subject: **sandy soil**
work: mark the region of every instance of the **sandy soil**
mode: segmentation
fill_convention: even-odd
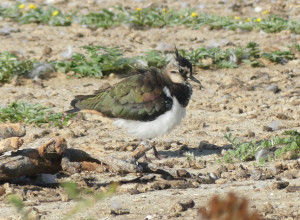
[[[215,160],[220,158],[221,148],[228,145],[223,133],[230,132],[244,140],[253,139],[250,134],[259,140],[281,133],[285,130],[300,129],[300,60],[296,59],[284,65],[269,64],[263,68],[253,68],[245,66],[236,69],[208,70],[197,69],[196,77],[200,79],[203,87],[193,84],[194,93],[187,110],[187,115],[180,127],[169,134],[156,139],[159,152],[169,158],[158,161],[153,159],[152,163],[171,164],[176,168],[183,168],[196,175],[214,172],[222,165]],[[199,207],[206,205],[210,197],[217,194],[223,197],[231,191],[247,198],[251,209],[257,210],[267,219],[300,219],[300,190],[292,191],[285,189],[277,189],[273,184],[279,181],[288,181],[290,186],[299,186],[299,166],[292,178],[288,173],[294,171],[287,168],[284,173],[267,180],[255,180],[248,175],[239,179],[236,172],[241,164],[250,174],[253,169],[253,162],[235,164],[228,172],[231,176],[214,184],[190,184],[189,180],[181,181],[165,181],[158,175],[145,175],[145,179],[156,178],[145,183],[133,182],[121,185],[113,196],[100,201],[94,206],[77,214],[75,219],[147,219],[187,219],[197,219]],[[269,34],[255,31],[247,32],[202,29],[193,30],[182,27],[169,27],[161,29],[135,30],[128,27],[119,27],[106,30],[101,29],[93,30],[74,24],[69,27],[55,27],[33,24],[22,25],[12,22],[1,20],[0,27],[8,26],[13,30],[8,36],[0,36],[1,42],[0,51],[17,51],[23,56],[44,61],[62,59],[61,54],[70,44],[75,52],[80,51],[79,47],[85,45],[121,46],[128,56],[139,54],[150,49],[157,49],[162,44],[176,45],[180,48],[187,49],[218,44],[223,48],[227,47],[223,42],[229,42],[243,46],[252,40],[258,43],[266,50],[274,48],[285,49],[294,43],[300,42],[300,36],[287,31]],[[130,155],[132,148],[140,142],[133,137],[129,137],[125,132],[113,126],[108,122],[91,115],[86,115],[85,120],[76,118],[65,128],[40,128],[28,125],[24,147],[37,147],[51,138],[61,135],[67,139],[69,148],[81,149],[96,157],[99,152],[106,152],[116,157],[125,158]],[[1,105],[6,105],[14,101],[22,101],[52,106],[56,112],[68,111],[70,102],[75,95],[92,93],[106,83],[114,84],[119,79],[69,79],[63,74],[57,73],[54,77],[42,81],[43,87],[29,79],[22,81],[21,85],[5,84],[0,87],[0,95]],[[197,1],[189,0],[184,2],[182,1],[151,1],[157,4],[179,9],[187,4],[187,7],[197,7],[206,12],[234,16],[260,16],[254,12],[254,8],[259,6],[267,10],[275,9],[293,19],[299,19],[300,9],[297,5],[297,1],[289,1],[286,7],[280,7],[280,0],[273,4],[269,1],[251,1],[253,4],[244,4],[237,0],[221,1]],[[41,219],[59,219],[76,205],[76,201],[64,201],[62,188],[44,187],[31,185],[9,184],[14,192],[23,197],[26,205],[37,208]],[[110,173],[99,173],[92,171],[65,177],[57,177],[57,181],[74,181],[83,187],[91,186],[95,191],[103,190],[105,185],[114,180],[133,180],[138,176],[134,175],[122,176]],[[84,13],[117,4],[134,8],[150,4],[150,1],[101,1],[91,0],[84,4],[80,1],[65,1],[53,0],[56,6],[65,10],[79,9]],[[0,199],[0,219],[18,219],[15,209],[5,202],[5,194]],[[193,168],[188,165],[184,154],[186,146],[205,165]],[[184,212],[177,212],[171,209],[177,203],[193,198],[195,207]],[[280,125],[273,133],[262,128],[269,125],[273,120]],[[281,90],[278,94],[268,90],[268,85],[277,85]],[[117,209],[127,210],[123,215],[112,215],[110,211]],[[51,47],[53,51],[50,55],[43,55],[44,47]],[[241,5],[237,11],[232,9],[233,4]],[[291,164],[295,161],[276,161],[285,164]],[[273,164],[266,164],[261,169],[269,169]],[[130,193],[132,189],[139,189],[139,194]],[[39,5],[45,1],[31,1]],[[14,1],[3,1],[8,4]],[[171,186],[165,187],[166,182]],[[153,186],[160,183],[160,187]]]

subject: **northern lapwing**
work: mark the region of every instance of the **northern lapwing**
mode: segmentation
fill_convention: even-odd
[[[192,86],[188,81],[189,79],[197,83],[201,83],[193,75],[193,70],[192,65],[189,60],[180,55],[175,47],[175,55],[173,60],[162,70],[152,67],[145,69],[138,70],[136,74],[124,79],[114,85],[101,90],[96,91],[94,95],[80,95],[75,97],[71,104],[74,108],[67,113],[77,112],[81,110],[95,110],[103,116],[113,119],[116,126],[127,129],[129,134],[138,138],[144,142],[148,140],[167,133],[179,125],[186,114],[186,109],[192,94]],[[156,158],[161,158],[154,146],[152,146]]]

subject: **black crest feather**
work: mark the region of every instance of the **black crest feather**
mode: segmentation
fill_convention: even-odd
[[[177,62],[178,62],[180,66],[184,67],[188,67],[189,68],[191,73],[192,73],[192,65],[189,61],[189,60],[181,56],[178,51],[176,47],[175,48],[175,56],[176,56],[175,58]]]

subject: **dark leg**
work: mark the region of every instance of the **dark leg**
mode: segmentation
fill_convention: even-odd
[[[159,154],[154,145],[152,145],[153,150],[155,158],[159,159],[163,159],[168,157],[167,156],[163,156]]]

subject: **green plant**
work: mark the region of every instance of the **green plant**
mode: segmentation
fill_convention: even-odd
[[[2,8],[0,6],[0,16],[14,20],[23,23],[41,23],[51,25],[70,25],[73,21],[93,28],[108,28],[123,25],[128,25],[139,28],[143,27],[144,28],[185,25],[187,27],[197,29],[207,26],[211,29],[221,29],[249,31],[254,30],[261,30],[268,33],[279,32],[285,30],[289,30],[294,33],[299,34],[300,32],[300,22],[281,18],[273,15],[263,18],[259,18],[255,17],[251,18],[245,18],[214,15],[210,14],[198,13],[192,9],[187,9],[179,11],[168,8],[154,8],[150,7],[146,8],[139,8],[132,10],[121,7],[113,7],[106,9],[102,9],[98,12],[93,12],[86,15],[77,15],[77,13],[70,12],[64,13],[56,8],[52,7],[46,8],[34,6],[33,4],[27,5],[17,3],[16,5],[10,7]]]
[[[29,124],[41,125],[44,124],[49,124],[53,126],[62,126],[66,125],[69,119],[75,115],[71,114],[65,117],[63,113],[55,113],[54,111],[47,107],[42,106],[38,104],[30,104],[23,102],[13,102],[13,103],[6,107],[2,108],[0,108],[0,122],[23,122]]]
[[[69,13],[65,14],[60,10],[52,6],[46,9],[39,7],[38,7],[33,4],[26,5],[24,4],[18,4],[20,3],[8,8],[2,8],[0,11],[0,15],[17,21],[24,24],[31,23],[41,23],[50,25],[55,26],[66,26],[71,24],[72,20],[72,17],[76,14],[74,13]]]
[[[33,61],[29,60],[20,60],[16,55],[6,52],[2,52],[4,53],[0,53],[0,82],[6,82],[10,80],[15,76],[26,75],[30,73],[33,68]]]
[[[112,72],[116,72],[116,73],[130,69],[130,66],[134,64],[135,60],[134,58],[125,58],[122,53],[120,49],[115,47],[91,46],[84,46],[82,47],[87,54],[87,58],[84,54],[77,53],[73,55],[70,61],[58,61],[54,62],[55,68],[60,71],[65,73],[70,71],[74,71],[78,77],[92,76],[95,77],[101,77],[106,74]]]
[[[26,209],[24,203],[19,197],[14,194],[12,194],[7,197],[9,203],[13,205],[16,209],[19,214],[21,214],[22,218],[22,219],[27,220],[31,220],[29,219],[34,220],[32,219],[31,219],[29,215],[30,212],[31,211]]]
[[[284,64],[288,62],[288,60],[291,60],[295,58],[294,54],[291,53],[291,51],[275,51],[273,52],[266,52],[262,53],[262,57],[263,57],[273,62],[277,63]]]
[[[255,156],[258,151],[265,148],[268,149],[272,148],[276,148],[274,155],[274,158],[268,158],[271,159],[276,159],[281,157],[288,152],[292,152],[291,153],[293,157],[300,157],[300,134],[296,131],[287,131],[282,134],[287,136],[283,137],[276,136],[272,137],[268,140],[264,140],[260,141],[253,140],[249,142],[241,142],[238,138],[234,137],[231,133],[224,136],[233,147],[233,149],[229,149],[224,156],[224,162],[233,162],[236,160],[243,161],[254,160]]]

